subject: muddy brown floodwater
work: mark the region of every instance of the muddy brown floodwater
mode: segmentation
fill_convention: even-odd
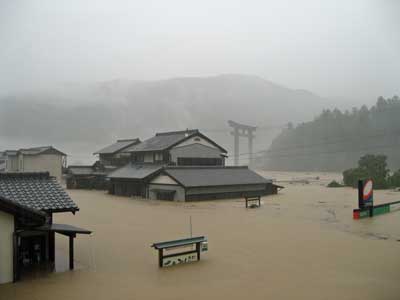
[[[111,196],[99,191],[69,190],[70,195],[81,208],[75,216],[71,214],[57,214],[55,222],[65,222],[93,230],[92,236],[81,236],[76,239],[75,254],[78,270],[54,273],[27,279],[16,284],[0,285],[0,300],[91,299],[253,299],[391,299],[400,300],[400,211],[358,221],[352,220],[352,210],[357,204],[357,191],[349,188],[325,188],[326,183],[333,178],[338,178],[338,174],[296,173],[265,173],[279,180],[286,188],[277,195],[264,197],[260,209],[245,209],[243,199],[237,199],[190,203],[175,203]],[[209,251],[203,255],[200,262],[159,269],[157,263],[157,253],[150,246],[153,242],[180,238],[189,236],[189,219],[191,215],[194,235],[207,235],[209,242]],[[56,248],[58,265],[67,266],[68,245],[66,237],[58,236],[56,242]],[[400,200],[400,193],[388,190],[375,192],[376,203]]]

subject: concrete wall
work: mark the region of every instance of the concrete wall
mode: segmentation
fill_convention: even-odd
[[[14,221],[14,216],[10,214],[0,211],[0,284],[2,283],[13,282],[13,243]]]
[[[196,144],[192,144],[178,147],[174,147],[174,148],[170,150],[171,157],[171,161],[173,162],[177,162],[177,158],[179,157],[202,158],[222,158],[221,155],[222,154],[220,150],[216,148],[207,146],[197,143]]]
[[[149,199],[151,199],[156,200],[157,198],[156,192],[153,192],[152,189],[158,189],[171,190],[175,190],[174,201],[185,201],[185,192],[184,188],[178,185],[166,184],[150,184],[148,185],[149,193]]]
[[[18,171],[29,172],[42,172],[49,171],[50,175],[56,177],[59,182],[61,182],[62,176],[62,156],[57,154],[42,154],[40,155],[20,155],[22,158],[22,168]]]

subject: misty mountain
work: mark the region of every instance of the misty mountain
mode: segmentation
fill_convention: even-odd
[[[91,84],[71,83],[45,90],[13,95],[0,99],[0,149],[51,144],[70,154],[70,162],[88,160],[94,151],[118,138],[138,137],[144,139],[153,135],[155,131],[176,130],[188,128],[199,128],[206,134],[215,139],[225,147],[231,149],[232,141],[226,121],[230,119],[243,123],[258,126],[255,150],[267,148],[272,138],[279,132],[281,127],[289,122],[296,123],[311,119],[327,106],[328,101],[308,91],[287,88],[255,76],[235,75],[221,75],[212,77],[192,77],[153,81],[140,81],[116,80]],[[242,148],[240,152],[247,152],[247,148]]]

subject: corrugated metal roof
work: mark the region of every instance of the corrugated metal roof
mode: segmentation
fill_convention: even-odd
[[[107,176],[110,178],[133,179],[143,179],[149,176],[162,169],[164,165],[154,164],[134,164],[130,163],[112,172]]]
[[[57,181],[55,178],[49,176],[48,172],[43,173],[0,173],[0,196],[2,196],[21,205],[34,209],[46,211],[75,211],[79,210],[77,206]]]
[[[262,184],[271,182],[273,181],[263,177],[246,167],[165,167],[164,171],[169,175],[186,187],[214,186],[231,185]]]
[[[155,151],[161,151],[166,149],[170,147],[191,135],[198,133],[198,130],[187,130],[183,131],[176,131],[172,132],[158,133],[153,137],[146,140],[139,144],[130,147],[124,150],[124,152],[132,152]]]
[[[125,149],[126,148],[134,145],[141,142],[140,141],[138,138],[134,138],[136,139],[131,139],[117,140],[117,142],[102,149],[98,151],[94,152],[94,154],[113,154],[120,151]]]

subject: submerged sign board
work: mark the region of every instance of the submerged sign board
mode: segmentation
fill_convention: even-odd
[[[353,209],[353,219],[360,219],[370,217],[387,213],[396,210],[400,209],[400,201],[398,201],[376,205],[375,207],[373,204],[373,182],[370,178],[366,180],[359,180],[358,185],[358,209]]]
[[[200,260],[200,256],[201,252],[208,251],[208,242],[205,236],[200,236],[198,237],[193,237],[184,239],[161,242],[155,243],[151,246],[157,250],[158,250],[159,256],[159,267],[167,267],[179,264],[192,262]]]
[[[166,267],[175,265],[185,263],[193,262],[198,260],[198,256],[197,252],[193,252],[191,253],[176,255],[169,257],[163,257],[162,266],[162,267]]]

